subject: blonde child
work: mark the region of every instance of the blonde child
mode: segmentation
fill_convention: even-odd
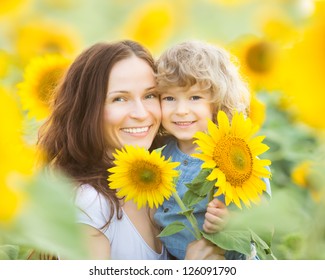
[[[164,52],[157,61],[157,85],[160,96],[162,112],[162,124],[165,134],[168,135],[163,153],[167,158],[172,157],[173,161],[181,162],[179,169],[181,174],[176,187],[181,199],[187,190],[185,183],[191,182],[199,173],[202,161],[191,156],[195,151],[196,146],[193,142],[193,136],[198,131],[207,131],[207,118],[215,121],[218,110],[223,110],[231,120],[234,110],[247,114],[249,109],[250,95],[246,84],[242,79],[235,64],[231,61],[231,55],[222,48],[199,41],[188,41],[176,45]],[[194,213],[201,227],[207,232],[219,232],[223,227],[229,212],[224,203],[224,197],[220,196],[208,204],[207,198],[195,206]],[[184,229],[176,234],[161,238],[170,254],[177,259],[184,259],[187,246],[194,238],[190,232]],[[158,209],[155,215],[156,222],[163,228],[174,221],[181,221],[191,228],[185,216],[178,214],[181,210],[172,197]],[[225,259],[246,259],[251,257],[233,251],[226,251]],[[265,180],[267,187],[267,192],[271,193],[269,181]]]

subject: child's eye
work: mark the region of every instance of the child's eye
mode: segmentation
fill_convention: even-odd
[[[202,98],[201,96],[193,96],[192,95],[191,100],[198,100]]]
[[[167,97],[163,97],[162,100],[169,101],[173,101],[176,99],[174,97],[170,96],[165,96]]]

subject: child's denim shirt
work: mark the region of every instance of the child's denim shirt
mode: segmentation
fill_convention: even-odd
[[[200,171],[203,161],[197,158],[194,158],[180,151],[175,140],[171,138],[162,152],[166,159],[172,157],[172,162],[180,162],[180,165],[176,169],[181,171],[181,173],[176,188],[181,199],[188,189],[184,183],[189,183],[197,176]],[[165,200],[162,206],[158,208],[154,217],[159,226],[164,227],[175,221],[183,222],[186,226],[192,230],[192,228],[186,217],[183,215],[178,214],[181,210],[174,198],[171,196],[169,200]],[[177,233],[169,236],[161,237],[161,239],[169,253],[178,259],[185,259],[186,249],[189,243],[195,240],[195,238],[191,232],[185,229]],[[206,198],[196,205],[193,212],[198,222],[200,229],[202,229],[205,217],[208,201]],[[234,251],[226,252],[226,259],[244,259],[246,256]],[[266,180],[267,186],[267,192],[270,194],[269,180]],[[217,198],[224,202],[224,196],[222,195]]]
[[[175,140],[170,140],[162,152],[166,159],[172,157],[172,162],[180,162],[180,165],[176,169],[181,171],[181,173],[176,188],[181,199],[188,189],[184,184],[191,182],[198,174],[201,168],[203,161],[197,158],[194,158],[180,151]],[[192,230],[192,227],[185,216],[178,214],[181,210],[174,198],[170,196],[170,199],[164,201],[163,205],[158,208],[154,217],[157,223],[164,228],[171,223],[175,221],[183,222],[186,226]],[[186,249],[189,243],[195,240],[195,238],[189,230],[185,229],[177,233],[166,237],[160,237],[166,247],[169,253],[178,259],[184,259],[185,257]],[[201,229],[203,225],[208,201],[205,199],[195,206],[194,213]]]

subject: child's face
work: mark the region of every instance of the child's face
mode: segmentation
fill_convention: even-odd
[[[197,84],[186,90],[181,87],[175,87],[171,88],[166,92],[161,95],[162,121],[162,125],[167,131],[178,139],[178,142],[189,142],[192,144],[194,134],[198,131],[207,131],[207,119],[212,119],[213,113],[213,105],[210,100],[211,96],[211,92],[203,91]]]

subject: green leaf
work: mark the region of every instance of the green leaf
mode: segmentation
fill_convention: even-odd
[[[270,245],[265,241],[257,234],[254,231],[250,230],[252,238],[252,239],[258,247],[259,248],[260,248],[259,252],[265,253],[263,254],[265,255],[271,255],[275,260],[276,258],[274,256],[272,251]]]
[[[182,230],[187,227],[181,222],[176,221],[172,223],[165,227],[162,231],[158,236],[158,237],[162,237],[171,235],[181,231]]]
[[[192,182],[185,184],[189,190],[190,190],[199,196],[206,196],[211,190],[214,187],[215,183],[215,179],[214,181],[210,181],[205,178],[211,173],[211,169],[201,169],[199,173],[192,181]]]
[[[7,245],[1,245],[0,248],[0,260],[14,260],[18,259],[19,251],[19,246],[15,245],[5,244]]]
[[[179,215],[185,215],[183,216],[191,215],[193,213],[194,209],[190,208],[191,209],[186,209],[188,210],[178,212]]]
[[[191,207],[191,206],[195,205],[207,197],[205,196],[200,196],[196,194],[196,193],[191,190],[188,190],[184,195],[182,200],[187,207]]]
[[[249,231],[247,230],[224,230],[222,231],[217,233],[209,234],[202,232],[203,236],[210,241],[223,249],[228,250],[233,250],[242,253],[246,255],[250,255],[251,253],[251,236]]]
[[[268,243],[262,239],[259,235],[254,232],[255,231],[250,230],[252,238],[253,241],[259,246],[263,249],[270,249],[270,247]]]
[[[26,192],[26,200],[25,207],[10,231],[6,233],[6,238],[10,244],[17,244],[55,255],[59,254],[62,257],[69,259],[81,259],[88,258],[88,254],[80,228],[80,225],[76,223],[76,209],[73,200],[73,187],[70,181],[61,174],[57,173],[50,174],[42,172],[23,185],[23,188]]]
[[[162,150],[167,146],[165,145],[159,148],[157,148],[154,150],[158,152],[162,152]]]

